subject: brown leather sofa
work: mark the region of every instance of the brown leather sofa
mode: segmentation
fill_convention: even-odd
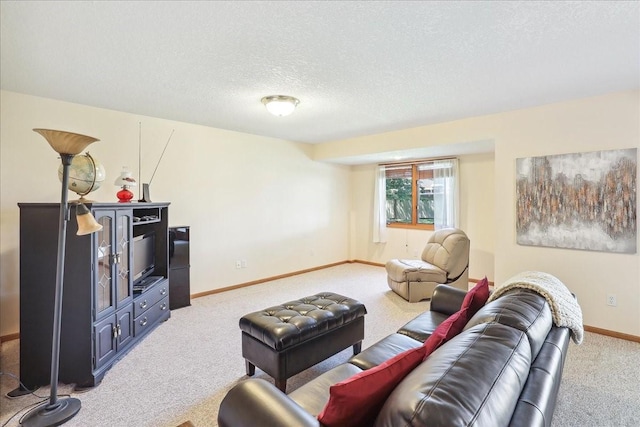
[[[436,350],[402,380],[381,407],[375,423],[375,427],[419,426],[442,427],[463,426],[550,426],[554,410],[570,336],[570,330],[554,326],[548,302],[536,292],[525,289],[514,289],[482,307],[469,321],[462,332]],[[465,295],[464,291],[445,285],[438,285],[433,293],[430,310],[421,314],[392,334],[379,341],[344,363],[334,368],[287,395],[265,380],[251,379],[239,383],[230,390],[221,403],[218,419],[220,427],[279,426],[322,426],[316,418],[328,401],[330,386],[366,369],[377,365],[405,350],[421,345],[439,324],[459,308]]]

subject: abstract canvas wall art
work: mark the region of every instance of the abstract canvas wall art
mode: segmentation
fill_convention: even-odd
[[[637,253],[637,212],[637,148],[628,149],[566,154],[516,159],[516,238],[517,244],[621,253]]]

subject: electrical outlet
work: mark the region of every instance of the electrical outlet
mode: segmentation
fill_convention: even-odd
[[[236,269],[238,269],[242,268],[242,264],[241,260],[236,260]]]
[[[247,260],[243,259],[242,261],[241,259],[241,267],[243,268],[247,268]]]
[[[607,294],[607,305],[609,306],[613,306],[613,307],[617,306],[617,299],[615,294]]]

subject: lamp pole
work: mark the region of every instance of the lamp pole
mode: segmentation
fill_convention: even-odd
[[[61,154],[63,169],[57,253],[57,262],[54,309],[53,333],[51,355],[50,399],[48,403],[44,403],[34,408],[26,414],[22,422],[22,426],[34,427],[59,426],[72,418],[80,411],[81,403],[79,399],[69,397],[62,399],[58,399],[57,388],[59,369],[60,340],[63,294],[64,266],[66,242],[67,223],[69,219],[68,200],[68,190],[69,170],[74,154]]]

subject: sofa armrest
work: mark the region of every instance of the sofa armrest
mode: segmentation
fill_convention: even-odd
[[[431,299],[430,310],[449,315],[453,314],[459,310],[467,293],[466,291],[445,284],[436,285]]]
[[[320,427],[320,422],[272,384],[262,379],[248,379],[237,384],[230,390],[221,402],[218,415],[218,423],[220,427],[254,427],[260,425],[267,425],[271,427],[288,427],[292,426],[307,427]]]

